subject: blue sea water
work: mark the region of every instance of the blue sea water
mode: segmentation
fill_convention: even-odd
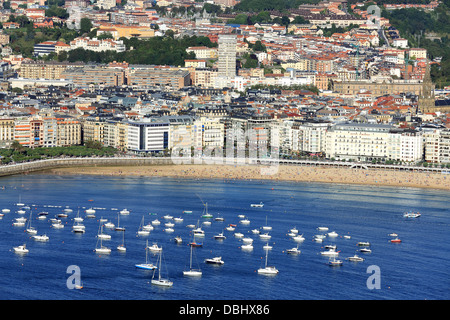
[[[260,181],[184,180],[165,178],[32,174],[0,178],[0,209],[11,209],[0,221],[0,299],[106,299],[133,300],[137,299],[168,300],[302,300],[346,299],[353,300],[391,299],[396,300],[425,299],[438,300],[450,298],[450,231],[449,192],[440,190],[331,184]],[[174,283],[172,288],[160,288],[150,284],[153,272],[135,268],[135,264],[144,262],[146,241],[163,246],[164,258],[163,270]],[[120,225],[126,227],[125,237],[126,253],[120,253],[115,249],[122,241],[122,232],[104,229],[113,238],[102,243],[113,250],[110,255],[99,255],[94,252],[100,216],[116,224],[118,212],[125,208],[132,212],[127,216],[120,216]],[[199,223],[205,231],[203,246],[194,250],[194,266],[202,268],[203,274],[200,278],[187,278],[182,273],[189,265],[191,230],[186,225]],[[14,227],[11,222],[19,216],[16,204],[19,199],[31,208],[23,216],[28,218],[32,210],[32,224],[40,234],[47,234],[51,239],[44,243],[34,241],[23,227]],[[269,244],[273,246],[268,255],[269,264],[277,267],[279,274],[275,276],[260,275],[255,271],[263,266],[265,258],[264,241],[249,231],[267,224],[273,227]],[[336,244],[344,264],[340,267],[330,267],[321,253],[325,244]],[[72,234],[73,219],[79,209],[82,218],[89,207],[96,208],[96,218],[85,218],[86,234]],[[79,266],[83,290],[67,289],[67,279],[72,275],[66,271],[70,265]],[[359,240],[371,242],[372,254],[357,253],[366,260],[355,264],[344,259],[355,254]],[[298,245],[286,234],[295,226],[306,239],[299,246],[301,255],[288,255],[285,251]],[[147,224],[156,218],[162,222],[146,237],[137,237],[137,231],[143,216]],[[318,226],[325,226],[339,234],[336,239],[326,238],[323,243],[313,242]],[[74,211],[62,219],[65,226],[62,230],[52,228],[49,220],[68,206]],[[203,202],[208,203],[209,212],[224,217],[224,222],[211,221],[211,226],[202,225]],[[367,282],[372,273],[366,271],[372,264],[379,267],[380,289],[368,289]],[[254,239],[252,252],[241,251],[242,241],[234,236],[236,231]],[[175,222],[174,233],[165,233],[164,215],[185,218],[182,223]],[[30,252],[24,256],[14,253],[12,247],[27,243]],[[205,264],[203,259],[221,256],[225,263],[219,266]],[[420,211],[422,216],[416,219],[406,219],[401,215],[408,210]],[[391,244],[388,233],[396,232],[403,243]],[[37,220],[37,212],[49,211],[47,220]],[[212,236],[223,231],[227,237],[224,241],[217,241]],[[241,213],[251,221],[249,225],[239,224]],[[233,233],[223,229],[230,223],[238,225]],[[264,208],[251,208],[250,203],[265,203]],[[184,242],[177,245],[172,239],[179,234]],[[149,259],[156,264],[157,255],[150,255]],[[191,209],[191,215],[182,212]]]

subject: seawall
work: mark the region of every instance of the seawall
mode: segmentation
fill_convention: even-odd
[[[94,157],[90,158],[62,158],[41,160],[16,164],[0,165],[0,176],[5,176],[58,168],[73,167],[87,167],[128,166],[174,165],[181,164],[189,164],[194,165],[198,164],[209,165],[262,165],[269,166],[288,165],[338,167],[355,169],[360,168],[368,170],[374,170],[379,169],[397,171],[411,171],[441,173],[450,173],[450,170],[445,168],[437,168],[401,165],[362,164],[364,163],[320,161],[300,160],[248,158],[241,159],[217,158],[212,157],[196,158],[154,157],[113,157],[109,158],[101,157],[97,158]]]

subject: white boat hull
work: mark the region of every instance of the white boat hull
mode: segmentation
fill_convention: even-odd
[[[183,275],[188,276],[190,276],[197,277],[202,275],[202,271],[192,270],[188,270],[190,271],[183,271]]]

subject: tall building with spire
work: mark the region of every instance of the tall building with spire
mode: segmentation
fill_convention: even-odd
[[[429,113],[437,111],[435,104],[435,97],[434,92],[435,86],[431,79],[429,63],[427,59],[425,75],[423,79],[422,86],[418,101],[418,106],[419,110],[423,113]]]

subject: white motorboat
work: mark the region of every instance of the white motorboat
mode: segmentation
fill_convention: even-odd
[[[368,242],[358,242],[357,245],[359,246],[366,247],[370,246],[370,243]]]
[[[338,235],[339,234],[334,231],[327,233],[328,237],[337,237]]]
[[[14,252],[20,254],[25,254],[29,252],[30,251],[26,248],[26,244],[21,245],[16,247],[13,247]]]
[[[387,235],[390,235],[388,236],[394,237],[398,237],[398,234],[396,233],[391,233]]]
[[[176,236],[174,239],[174,241],[178,244],[182,243],[182,239],[181,236]]]
[[[222,240],[226,239],[226,236],[224,236],[223,232],[220,233],[214,236],[214,239],[218,240]]]
[[[336,250],[337,246],[335,245],[325,245],[324,248],[328,250]]]
[[[36,241],[43,242],[49,241],[49,237],[45,234],[43,235],[35,235],[31,237]]]
[[[330,229],[327,227],[318,227],[317,230],[320,231],[327,231]]]
[[[2,213],[7,214],[5,213],[10,213],[10,209],[6,208],[4,208],[3,210],[2,208]]]
[[[290,233],[294,234],[298,234],[299,230],[295,227],[289,230],[290,232]]]
[[[245,244],[241,246],[241,249],[245,251],[249,251],[253,250],[253,246],[252,243],[247,243],[249,244]]]
[[[296,242],[302,242],[306,239],[302,236],[304,235],[298,235],[291,238]]]
[[[166,220],[172,220],[173,218],[173,216],[169,215],[165,215],[162,217]]]
[[[248,237],[244,238],[243,237],[242,242],[245,244],[249,244],[253,243],[253,239]]]
[[[150,222],[149,224],[145,225],[142,226],[142,229],[147,231],[151,231],[155,229],[154,228],[151,224]]]
[[[129,215],[130,213],[130,211],[125,208],[126,209],[121,210],[119,213],[122,215]]]
[[[330,249],[326,251],[322,251],[321,254],[322,255],[324,256],[335,257],[339,255],[339,252],[336,252],[335,249]]]
[[[259,235],[260,239],[265,240],[269,240],[271,237],[272,236],[267,233],[263,233],[265,234],[261,234]]]
[[[176,217],[172,220],[174,220],[174,222],[180,223],[184,221],[185,220],[181,217]]]
[[[364,258],[360,257],[356,254],[354,256],[346,258],[350,261],[356,262],[360,262],[364,261]]]
[[[205,259],[205,263],[212,264],[217,264],[221,265],[225,263],[224,262],[221,258],[222,257],[213,257],[215,258],[211,258]]]
[[[243,238],[244,236],[245,235],[239,232],[235,232],[237,233],[234,233],[234,236],[237,238]]]
[[[166,227],[170,227],[168,228],[174,227],[175,224],[171,222],[168,222],[163,225]]]
[[[223,222],[225,219],[223,217],[219,216],[213,219],[218,222]]]
[[[234,231],[235,229],[236,228],[230,225],[225,228],[227,231]]]
[[[301,252],[298,248],[298,246],[290,249],[288,249],[286,251],[286,253],[291,254],[300,254]]]
[[[85,211],[86,215],[94,216],[95,217],[96,210],[92,208],[87,209]]]
[[[104,225],[105,227],[109,229],[113,229],[115,226],[115,224],[111,222],[106,222]]]
[[[343,261],[341,260],[336,260],[335,256],[332,260],[330,259],[329,263],[328,261],[329,266],[334,267],[341,266],[343,265]]]
[[[249,225],[250,224],[250,220],[246,218],[242,220],[240,220],[240,223],[243,225]]]
[[[258,269],[258,274],[271,275],[275,275],[279,273],[279,272],[280,271],[273,266],[269,266],[267,265],[268,259],[268,254],[269,250],[266,250],[266,256],[265,263],[265,267],[263,268]]]
[[[155,253],[160,252],[162,249],[162,247],[157,247],[159,246],[155,243],[151,246],[147,247],[148,250]]]
[[[14,222],[13,221],[13,226],[18,227],[26,226],[25,225],[25,223],[27,219],[25,218],[16,218]]]
[[[250,231],[254,234],[260,234],[260,230],[258,229],[253,229]]]
[[[372,252],[371,249],[364,247],[366,248],[361,248],[359,251],[363,253],[371,253]]]
[[[260,208],[264,207],[264,206],[263,202],[258,203],[260,204],[252,204],[249,206],[254,207]]]
[[[154,226],[157,226],[161,224],[161,222],[157,219],[154,220],[150,223]]]
[[[174,232],[174,229],[172,228],[166,228],[163,230],[167,233],[171,233]]]
[[[267,244],[263,246],[263,249],[266,250],[272,250],[273,246],[272,246],[267,243]]]
[[[85,233],[85,226],[83,224],[77,223],[73,225],[72,230],[75,233]]]
[[[54,222],[53,224],[52,222],[52,227],[55,229],[60,229],[64,228],[64,225],[60,222]]]
[[[405,212],[403,215],[403,217],[408,218],[417,218],[421,216],[421,214],[419,212],[415,213],[416,212],[408,211],[410,212]]]

